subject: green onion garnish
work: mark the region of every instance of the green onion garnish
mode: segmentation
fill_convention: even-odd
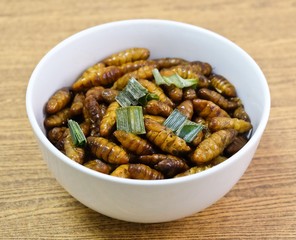
[[[127,107],[122,107],[117,109],[116,112],[116,125],[118,130],[122,130],[135,134],[145,134],[146,132],[144,124],[144,120],[142,108],[141,106],[131,106]]]
[[[69,119],[68,121],[68,125],[70,132],[71,137],[74,145],[78,147],[82,147],[85,146],[86,142],[86,139],[84,134],[78,123],[76,121]]]
[[[163,125],[164,125],[169,128],[173,131],[175,132],[176,131],[182,126],[187,119],[188,118],[179,111],[180,110],[175,109],[174,110],[167,118],[164,122]]]
[[[179,75],[176,73],[168,77],[164,76],[161,75],[158,69],[153,69],[153,71],[152,72],[155,79],[155,81],[157,85],[161,85],[164,84],[169,86],[172,84],[179,88],[191,87],[196,87],[196,86],[198,83],[198,79],[184,79]]]

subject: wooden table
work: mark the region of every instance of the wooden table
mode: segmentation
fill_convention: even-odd
[[[0,0],[0,92],[1,107],[0,130],[0,239],[7,239],[296,239],[296,112],[296,84],[296,0],[277,1],[263,0],[238,1],[232,0],[197,1],[191,0],[176,1],[172,0],[150,0],[74,1]],[[138,224],[119,221],[106,217],[87,208],[70,196],[56,181],[48,171],[39,151],[26,115],[25,104],[25,91],[30,76],[38,61],[56,44],[67,37],[79,31],[92,26],[112,21],[133,18],[151,18],[175,20],[200,26],[217,32],[235,42],[249,53],[258,63],[265,74],[269,84],[272,98],[272,106],[269,122],[253,161],[247,171],[239,182],[226,196],[210,207],[203,211],[181,220],[159,224]]]

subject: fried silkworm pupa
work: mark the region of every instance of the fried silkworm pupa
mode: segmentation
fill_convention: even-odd
[[[130,174],[128,168],[129,170],[129,164],[121,164],[123,165],[119,165],[110,175],[112,176],[124,178],[130,178]]]
[[[117,95],[118,95],[119,91],[115,90],[116,89],[107,88],[102,91],[102,95],[103,101],[110,104],[110,103],[114,102]]]
[[[144,119],[145,127],[147,132],[146,135],[149,141],[153,143],[157,146],[163,151],[169,153],[173,155],[178,155],[189,152],[191,150],[190,148],[183,139],[174,134],[171,130],[160,124],[156,122],[151,119]]]
[[[70,108],[70,112],[72,116],[74,116],[82,114],[83,110],[84,103],[85,97],[85,95],[81,92],[77,93],[76,93],[73,100]]]
[[[149,180],[157,180],[164,179],[164,178],[163,174],[156,170],[149,167],[149,166],[142,164],[129,164],[128,169],[129,175],[130,173],[130,178],[134,179]]]
[[[88,168],[96,171],[99,172],[106,174],[109,174],[110,173],[112,169],[111,166],[104,162],[98,159],[93,159],[95,160],[91,160],[83,164],[84,166]]]
[[[72,95],[68,88],[62,88],[54,93],[49,99],[47,103],[46,102],[45,111],[49,114],[53,114],[58,112],[61,110],[70,102]]]
[[[244,133],[249,131],[252,127],[251,123],[237,118],[221,117],[214,117],[209,120],[208,125],[209,129],[214,132],[222,129],[228,129],[232,128],[236,130],[239,133]]]
[[[94,86],[96,87],[92,87],[86,91],[85,96],[87,97],[91,95],[99,102],[102,102],[103,100],[102,93],[105,88],[101,86]]]
[[[166,96],[161,87],[160,87],[154,83],[145,79],[140,79],[137,81],[151,93],[156,94],[159,98],[160,101],[165,103],[171,107],[175,106],[174,105],[174,104],[171,100],[171,99]]]
[[[149,114],[161,116],[166,118],[167,117],[172,113],[173,110],[174,109],[165,103],[158,100],[150,100],[146,105],[144,109],[144,112]]]
[[[83,164],[84,162],[85,153],[84,149],[80,147],[76,147],[73,142],[69,129],[66,129],[64,135],[64,151],[65,155],[69,157],[71,159],[80,164]]]
[[[193,153],[190,157],[193,163],[198,164],[202,164],[208,162],[221,154],[224,150],[234,139],[237,134],[237,131],[233,129],[227,129],[223,130],[220,130],[211,134],[208,138],[204,139],[197,147]]]
[[[173,155],[167,154],[153,153],[155,154],[147,155],[143,155],[138,157],[138,162],[146,165],[153,166],[157,164],[162,161],[170,159],[170,160],[173,159],[173,161],[177,161],[181,160],[183,161],[182,159]]]
[[[194,69],[194,71],[203,74],[201,75],[209,76],[212,72],[212,67],[209,63],[200,61],[192,61],[194,62],[190,62],[189,65],[191,65]]]
[[[68,127],[55,127],[51,129],[50,129],[47,134],[47,136],[50,142],[54,145],[60,150],[64,149],[62,148],[64,147],[58,144],[64,137],[64,133],[67,128]]]
[[[119,103],[115,101],[116,102],[112,102],[107,108],[106,112],[101,121],[100,128],[100,132],[101,136],[105,137],[110,135],[114,128],[116,123],[116,109],[120,107]]]
[[[233,110],[238,107],[238,103],[233,101],[230,101],[227,99],[222,95],[215,91],[206,88],[202,88],[198,90],[198,96],[203,99],[211,101],[219,106],[225,110]]]
[[[233,113],[233,117],[236,118],[241,119],[248,122],[251,122],[250,119],[249,115],[248,115],[243,106],[239,106]]]
[[[153,120],[161,124],[165,121],[165,118],[160,116],[145,114],[144,113],[144,118],[148,118]]]
[[[183,91],[183,100],[192,100],[197,98],[197,95],[195,89],[188,87],[190,88],[184,88]]]
[[[144,60],[148,59],[150,55],[150,51],[148,49],[144,48],[130,48],[119,52],[115,53],[108,57],[103,60],[102,62],[109,66],[113,65],[115,66],[119,66],[126,63],[140,60]]]
[[[129,72],[125,74],[121,77],[117,79],[115,83],[113,84],[112,89],[118,90],[122,90],[127,84],[130,79],[131,78],[133,77],[137,79],[150,79],[153,77],[153,73],[152,72],[155,67],[153,64],[149,64],[139,68],[139,69],[132,72]]]
[[[159,69],[166,68],[170,68],[170,67],[182,64],[185,64],[189,62],[181,58],[161,58],[159,59],[154,59],[153,61],[157,64],[157,68]]]
[[[196,145],[197,147],[199,143],[202,142],[202,141],[206,135],[205,135],[204,131],[200,131],[191,143],[191,145],[196,147]]]
[[[87,138],[87,142],[91,152],[93,154],[98,158],[112,164],[124,164],[129,162],[129,157],[126,151],[125,150],[114,143],[104,138],[100,137],[93,137],[91,136]]]
[[[138,155],[147,155],[155,153],[155,150],[154,150],[152,145],[146,140],[132,133],[127,132],[122,130],[115,130],[113,134],[123,147],[123,148],[132,153]]]
[[[154,65],[157,63],[152,60],[137,60],[139,61],[129,62],[128,62],[119,66],[119,67],[121,70],[123,74],[127,74],[126,73],[135,71],[142,67],[147,66],[145,65],[150,65],[150,64]]]
[[[181,102],[183,97],[183,91],[182,89],[175,86],[175,85],[172,84],[168,86],[167,85],[163,85],[163,89],[164,88],[167,95],[173,102],[177,104]]]
[[[210,101],[202,99],[195,99],[192,101],[195,112],[198,112],[199,116],[204,118],[207,119],[214,117],[219,117],[217,116],[226,117],[230,117],[228,113],[224,110],[214,103]]]
[[[193,108],[193,104],[191,100],[186,100],[184,101],[177,106],[177,109],[190,120],[191,120],[194,112]]]
[[[224,155],[220,155],[214,158],[214,159],[210,161],[209,166],[210,166],[212,167],[217,165],[225,161],[226,159],[227,161],[227,157],[223,156]],[[232,143],[228,146],[229,147]],[[225,148],[224,152],[226,150]]]
[[[60,126],[66,125],[67,121],[71,116],[70,108],[65,108],[52,115],[46,117],[44,121],[44,126],[47,128],[59,127]]]
[[[239,151],[248,141],[248,139],[243,135],[240,135],[236,136],[232,143],[227,146],[224,152],[225,152],[226,155],[231,156]]]
[[[224,77],[220,75],[215,74],[210,77],[210,83],[213,88],[218,92],[224,96],[229,97],[236,97],[237,95],[236,90],[233,84],[228,80]]]
[[[89,69],[85,72],[83,74],[77,81],[72,84],[72,90],[76,92],[81,91],[86,91],[92,87],[97,86],[105,86],[112,85],[117,79],[123,75],[119,67],[113,66],[103,67],[99,65],[95,66],[100,66],[95,68],[97,69],[89,70]]]
[[[175,178],[191,175],[204,171],[211,168],[211,166],[206,165],[204,166],[196,166],[192,167],[187,170],[183,172],[178,174],[175,176],[173,177]]]

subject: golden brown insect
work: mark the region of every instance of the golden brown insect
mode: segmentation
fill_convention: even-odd
[[[83,164],[85,155],[85,153],[84,149],[80,147],[76,147],[73,142],[72,137],[71,137],[69,129],[67,129],[64,134],[64,149],[65,155],[69,157],[71,159],[80,164]]]
[[[212,66],[208,63],[206,62],[196,61],[192,61],[194,62],[190,62],[189,65],[191,65],[193,68],[195,72],[200,73],[203,75],[207,76],[211,74],[212,70]]]
[[[157,100],[150,100],[146,105],[144,109],[145,113],[152,114],[152,115],[156,115],[164,117],[167,117],[172,113],[173,109],[172,107],[171,107],[165,103]]]
[[[70,108],[65,108],[52,115],[46,117],[44,123],[44,124],[46,128],[50,128],[62,126],[66,124],[68,119],[71,117]]]
[[[151,166],[153,166],[164,160],[173,159],[173,161],[177,161],[182,160],[182,159],[178,157],[173,155],[167,154],[153,153],[155,154],[147,155],[143,155],[138,157],[138,161],[143,164]]]
[[[183,92],[181,88],[179,88],[172,84],[173,85],[166,86],[168,85],[163,85],[162,87],[164,88],[167,95],[173,102],[177,104],[181,102],[183,97]]]
[[[159,59],[154,59],[154,63],[155,61],[157,65],[157,68],[161,69],[164,68],[170,68],[170,67],[182,64],[185,64],[189,62],[181,58],[161,58]]]
[[[91,152],[93,154],[98,158],[112,164],[124,164],[129,162],[129,157],[126,151],[125,150],[114,143],[104,138],[100,137],[93,137],[91,136],[87,138],[87,142]]]
[[[119,103],[115,101],[110,104],[107,109],[106,112],[101,121],[100,128],[100,132],[101,136],[105,137],[110,135],[115,125],[116,121],[116,109],[120,107]]]
[[[61,110],[70,102],[71,98],[71,93],[68,88],[62,88],[53,94],[49,99],[46,105],[45,109],[48,114],[52,114],[56,113]]]
[[[59,145],[58,143],[64,138],[64,133],[67,128],[68,127],[55,127],[51,129],[50,129],[47,134],[47,136],[51,143],[56,146],[59,150],[63,149],[63,144]]]
[[[112,176],[124,178],[130,178],[129,168],[129,164],[121,164],[123,165],[119,165],[110,175]]]
[[[161,87],[160,87],[154,83],[145,79],[140,79],[137,81],[151,93],[156,94],[159,98],[160,101],[165,103],[171,107],[175,106],[174,105],[174,104],[171,100],[171,99],[166,96]]]
[[[165,121],[165,118],[160,116],[152,115],[144,114],[144,118],[149,118],[161,124]]]
[[[244,120],[239,119],[235,118],[223,117],[214,117],[209,120],[208,126],[211,131],[217,131],[223,129],[228,129],[232,128],[236,130],[239,133],[244,133],[249,131],[252,127],[251,123]]]
[[[206,165],[204,166],[196,166],[192,167],[189,169],[183,172],[178,174],[175,176],[174,176],[175,178],[180,177],[191,175],[204,171],[211,168],[211,166]]]
[[[148,59],[150,55],[150,51],[148,49],[144,48],[131,48],[115,53],[108,57],[103,60],[102,62],[109,66],[113,65],[115,66],[119,66],[126,63],[140,60],[144,60]]]
[[[237,102],[231,101],[230,101],[227,99],[222,95],[215,91],[205,88],[202,88],[198,90],[198,96],[202,98],[203,99],[211,101],[219,106],[225,110],[232,110],[238,107],[238,106]]]
[[[146,65],[144,66],[139,68],[139,69],[132,72],[129,72],[125,74],[121,77],[117,79],[117,81],[113,84],[112,89],[121,90],[125,87],[130,79],[130,78],[134,77],[136,79],[151,79],[153,76],[152,70],[156,67],[153,65]]]
[[[128,62],[118,67],[121,69],[122,73],[126,74],[126,73],[134,71],[139,69],[140,68],[145,66],[148,65],[152,64],[153,65],[157,65],[155,64],[157,63],[152,60],[140,60],[132,62]]]
[[[196,145],[197,147],[199,143],[202,142],[202,141],[205,137],[206,136],[205,133],[207,131],[203,131],[203,130],[199,132],[198,133],[197,135],[191,143],[191,145],[196,147]]]
[[[102,95],[101,95],[104,102],[109,103],[109,104],[115,101],[116,96],[118,95],[119,91],[115,90],[116,89],[107,88],[102,91]]]
[[[110,173],[112,169],[111,166],[104,162],[98,159],[93,159],[95,160],[91,160],[83,164],[86,167],[96,171],[99,172],[106,174],[109,174]]]
[[[212,87],[215,88],[217,92],[218,92],[224,96],[231,97],[235,97],[237,96],[235,87],[234,86],[234,85],[229,82],[229,80],[224,77],[220,75],[215,74],[210,77],[210,82]]]
[[[223,162],[228,158],[222,155],[220,155],[214,158],[214,159],[210,161],[209,166],[215,166]],[[230,146],[232,144],[231,142]]]
[[[155,150],[154,150],[152,145],[146,140],[134,134],[121,130],[115,130],[113,134],[122,145],[124,149],[125,149],[128,151],[137,155],[146,155],[155,153]]]
[[[72,116],[78,115],[82,114],[83,108],[85,97],[85,95],[81,92],[76,94],[75,95],[70,108],[70,112]]]
[[[191,120],[194,112],[193,108],[193,104],[191,100],[186,100],[184,101],[177,106],[177,109],[190,120]]]
[[[144,119],[145,126],[147,133],[146,135],[148,139],[149,140],[157,146],[163,151],[169,153],[173,155],[180,155],[180,154],[189,152],[191,150],[190,148],[183,139],[174,134],[171,130],[160,124],[150,119],[145,118],[147,119]]]
[[[207,119],[214,117],[220,116],[225,117],[230,117],[228,113],[224,110],[214,103],[210,101],[202,99],[195,99],[191,102],[193,102],[194,109],[197,113],[198,111],[199,116],[204,118]]]
[[[91,70],[89,69],[85,72],[83,74],[76,82],[72,84],[72,90],[77,92],[80,91],[85,91],[95,86],[105,86],[112,85],[117,79],[123,75],[119,67],[113,66],[103,67],[100,65],[96,65],[95,64],[96,68]]]
[[[184,88],[183,91],[183,100],[192,100],[197,98],[197,95],[195,89],[191,88]]]
[[[202,164],[207,162],[213,159],[221,154],[224,150],[234,139],[237,134],[237,131],[233,129],[227,129],[225,130],[220,130],[211,134],[208,138],[204,139],[197,147],[191,156],[190,156],[192,161],[196,164]]]
[[[84,121],[83,122],[79,124],[81,129],[83,133],[86,137],[89,136],[90,132],[91,128],[90,130],[90,124],[91,126],[90,122]]]
[[[239,106],[233,113],[233,117],[236,118],[241,119],[248,122],[251,122],[250,119],[249,115],[248,115],[243,106]]]
[[[101,86],[94,86],[96,87],[91,87],[90,90],[89,88],[85,94],[86,98],[87,97],[91,95],[99,102],[102,102],[103,100],[102,93],[105,88]]]
[[[128,170],[130,175],[130,178],[134,179],[149,180],[157,180],[162,179],[165,177],[161,173],[156,170],[149,167],[149,166],[142,164],[129,164]]]
[[[232,143],[226,147],[225,152],[228,156],[231,156],[240,150],[248,141],[248,139],[243,135],[239,135],[237,136],[236,136]]]

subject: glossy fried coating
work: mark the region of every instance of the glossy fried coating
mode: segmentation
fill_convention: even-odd
[[[147,155],[143,155],[138,157],[138,161],[143,164],[151,166],[153,166],[157,164],[162,161],[170,159],[173,159],[173,161],[177,161],[182,160],[182,159],[176,156],[168,154],[154,153],[155,154]]]
[[[171,99],[167,97],[161,87],[160,87],[154,83],[145,79],[140,79],[137,81],[151,93],[156,94],[159,98],[160,101],[165,103],[171,107],[175,106]]]
[[[189,169],[185,171],[174,176],[174,178],[175,178],[191,175],[204,171],[211,168],[211,166],[207,165],[203,166],[196,166],[192,167]]]
[[[214,117],[220,116],[223,117],[230,117],[228,113],[224,110],[214,103],[210,101],[202,99],[194,99],[193,101],[192,99],[193,106],[195,111],[199,113],[199,116],[204,118],[207,119]]]
[[[154,150],[152,145],[146,140],[142,138],[137,135],[121,130],[115,130],[113,134],[121,144],[125,150],[126,149],[128,151],[137,155],[147,155],[155,153],[155,150]]]
[[[47,134],[47,136],[51,143],[55,144],[54,145],[63,137],[64,133],[67,128],[68,127],[55,127],[51,129],[50,129]]]
[[[85,96],[87,97],[91,95],[99,102],[102,102],[103,100],[102,93],[105,88],[101,86],[94,86],[96,87],[92,87],[86,91]]]
[[[107,88],[102,91],[102,95],[103,101],[110,104],[110,103],[114,102],[117,95],[118,95],[119,91],[115,90],[116,89]]]
[[[165,118],[160,116],[145,114],[144,113],[144,118],[148,118],[153,120],[161,124],[165,121]]]
[[[68,128],[65,132],[64,145],[64,149],[65,155],[69,157],[71,159],[80,164],[83,164],[85,155],[85,151],[84,148],[78,147],[75,146],[73,142],[72,137],[71,137],[69,129]]]
[[[61,110],[52,115],[50,115],[45,118],[44,125],[46,128],[50,128],[62,126],[66,124],[68,119],[72,116],[71,115],[70,108],[65,108]]]
[[[191,150],[190,148],[183,139],[174,134],[171,130],[160,124],[156,122],[151,119],[144,119],[145,127],[147,132],[146,135],[149,141],[150,141],[160,148],[163,151],[169,153],[173,155],[178,155],[189,152]]]
[[[192,100],[197,98],[197,94],[195,90],[196,89],[190,88],[184,88],[183,91],[183,100]]]
[[[149,180],[155,180],[164,179],[164,176],[158,171],[149,167],[149,166],[142,164],[129,164],[128,170],[130,175],[130,178],[134,179]]]
[[[124,178],[130,178],[129,168],[129,164],[121,164],[123,165],[119,165],[110,175],[112,176]]]
[[[228,156],[231,156],[239,151],[248,141],[247,137],[246,137],[243,135],[239,135],[234,138],[233,142],[226,147],[225,152]]]
[[[112,164],[124,164],[129,162],[129,157],[126,151],[125,150],[114,143],[104,138],[100,137],[93,137],[91,136],[87,138],[87,142],[91,152],[93,154],[98,158]]]
[[[165,103],[158,100],[150,100],[146,105],[144,109],[145,113],[154,115],[161,116],[166,118],[167,117],[172,113],[173,110],[174,109]]]
[[[91,160],[83,164],[86,167],[96,171],[99,172],[106,174],[109,174],[110,173],[112,169],[111,166],[104,162],[98,159],[93,159],[95,160]]]
[[[141,60],[145,60],[149,58],[150,54],[150,53],[149,49],[143,48],[131,48],[115,53],[108,57],[103,60],[102,62],[109,66],[113,65],[115,66],[119,66],[126,63]]]
[[[198,132],[198,133],[194,139],[191,143],[191,145],[196,146],[194,147],[198,146],[199,143],[203,141],[201,140],[203,140],[205,136],[205,132],[203,131],[202,131]]]
[[[68,88],[62,88],[56,92],[51,96],[46,104],[45,109],[48,114],[53,114],[58,112],[64,108],[70,101],[72,96],[71,93]]]
[[[224,96],[229,97],[235,97],[237,96],[235,87],[234,86],[229,80],[224,77],[225,76],[215,74],[210,77],[210,83],[213,88],[215,88],[216,91],[220,93]]]
[[[249,131],[252,127],[251,123],[237,118],[221,117],[214,117],[209,120],[208,126],[211,131],[217,131],[223,129],[230,129],[230,128],[234,129],[239,133],[244,133]]]
[[[146,66],[147,65],[155,65],[156,67],[156,62],[152,60],[140,60],[132,62],[128,62],[118,67],[121,69],[122,73],[126,74],[126,73],[135,71],[142,67]]]
[[[89,89],[86,93],[86,97],[90,95],[91,95],[99,102],[111,103],[115,101],[115,97],[118,95],[118,91],[114,89],[109,88],[105,88],[101,86],[97,86]]]
[[[70,112],[72,116],[78,115],[82,114],[83,110],[84,103],[85,97],[85,95],[81,92],[77,93],[76,93],[73,100],[70,108]]]
[[[98,65],[93,66],[93,67],[84,72],[80,78],[75,82],[72,85],[72,90],[76,92],[81,91],[85,91],[95,86],[105,86],[112,85],[117,79],[123,75],[123,74],[119,67],[113,66],[103,67],[105,66],[99,65]]]
[[[100,132],[101,136],[105,137],[110,135],[116,123],[116,109],[120,107],[119,103],[115,101],[110,104],[107,109],[106,112],[101,121],[100,128]]]
[[[219,106],[225,110],[232,110],[238,107],[238,103],[234,101],[230,101],[227,99],[222,95],[215,91],[206,88],[202,88],[198,90],[198,96],[203,99],[211,101]]]
[[[239,106],[233,113],[233,117],[236,118],[241,119],[248,122],[251,122],[249,115],[248,115],[243,106]]]
[[[167,95],[171,100],[173,102],[177,104],[181,102],[183,97],[183,90],[180,88],[179,88],[172,84],[173,85],[166,86],[168,85],[163,85],[162,87],[164,88]]]
[[[137,79],[150,79],[153,77],[153,73],[152,72],[155,67],[154,65],[146,65],[132,72],[129,72],[125,74],[121,77],[117,79],[117,81],[113,84],[112,89],[121,90],[125,87],[130,79],[131,78],[133,77]]]
[[[190,120],[191,120],[194,112],[193,108],[193,104],[191,100],[186,100],[184,101],[177,106],[177,109]]]
[[[220,130],[211,134],[208,138],[204,139],[197,147],[193,153],[190,157],[192,161],[196,164],[202,164],[208,162],[221,154],[224,150],[234,139],[237,134],[237,131],[233,129],[228,129],[224,130]]]
[[[157,68],[161,69],[164,68],[170,68],[170,67],[182,64],[186,64],[189,62],[184,59],[180,58],[162,58],[158,59],[154,59],[154,61],[157,65]]]
[[[200,73],[203,75],[208,76],[212,73],[212,67],[209,63],[200,61],[192,61],[194,62],[190,62],[189,65],[191,65],[193,68],[195,72]]]

